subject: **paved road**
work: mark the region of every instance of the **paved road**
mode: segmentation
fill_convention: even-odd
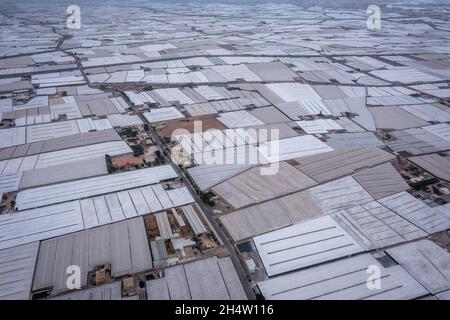
[[[246,274],[234,246],[230,242],[214,218],[210,209],[200,198],[182,171],[173,161],[170,156],[164,155],[165,159],[169,162],[178,175],[184,183],[192,196],[203,211],[210,224],[221,241],[228,251],[231,259],[247,296],[248,300],[256,300],[254,293],[249,284]],[[142,114],[132,107],[131,107],[144,123],[148,124],[149,129],[148,133],[156,144],[157,144],[163,155],[166,148],[160,137],[148,121]],[[130,106],[131,104],[127,97],[124,94],[123,96]]]

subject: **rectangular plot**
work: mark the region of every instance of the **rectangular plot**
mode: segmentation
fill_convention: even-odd
[[[387,253],[394,259],[414,277],[418,281],[433,294],[435,294],[450,289],[450,254],[444,249],[429,240],[422,240],[410,243],[387,250]]]
[[[151,186],[149,186],[141,188],[141,191],[150,209],[150,212],[156,212],[160,211],[164,208],[163,207],[159,201],[153,190]]]
[[[266,299],[271,300],[278,300],[282,299],[289,300],[362,300],[370,299],[391,300],[401,300],[418,298],[427,294],[428,292],[404,270],[399,266],[395,266],[388,268],[382,267],[370,254],[365,254],[354,257],[340,260],[280,276],[258,283],[259,288]],[[369,267],[374,265],[380,267],[381,273],[375,280],[379,279],[382,284],[379,289],[370,290],[367,285],[367,271]]]
[[[430,234],[450,228],[450,221],[433,210],[420,200],[405,192],[401,192],[378,200],[378,201],[391,210],[413,223],[420,228]]]
[[[317,264],[364,251],[363,248],[329,216],[325,216],[304,222],[259,236],[253,239],[264,266],[268,275],[272,276],[283,273]]]
[[[129,191],[124,191],[122,192],[117,193],[117,196],[121,205],[124,214],[126,218],[136,217],[137,213],[132,200],[128,192]]]
[[[85,228],[91,228],[99,225],[100,223],[98,219],[96,209],[94,204],[93,199],[85,199],[80,201],[81,210],[83,217]]]
[[[143,215],[151,212],[151,211],[146,202],[140,190],[141,189],[132,189],[134,190],[129,190],[128,192],[133,202],[135,207],[138,214],[139,215]]]
[[[153,185],[152,188],[155,194],[162,206],[165,209],[173,207],[173,204],[163,187],[159,184],[155,184],[157,185]]]
[[[125,215],[124,214],[120,203],[116,193],[111,193],[113,194],[109,194],[105,195],[105,199],[107,203],[109,211],[111,217],[113,222],[115,222],[120,221],[125,219]]]
[[[38,242],[28,244],[4,250],[0,250],[0,300],[28,300],[32,285],[34,269],[37,258],[39,246]]]
[[[367,250],[377,249],[412,240],[427,236],[427,234],[423,231],[404,218],[375,201],[373,201],[340,211],[332,215],[336,220],[348,232]]]
[[[93,199],[93,201],[98,219],[100,225],[109,224],[107,223],[113,222],[112,221],[107,203],[104,196],[100,196]]]
[[[131,268],[131,261],[130,244],[129,237],[128,228],[126,223],[116,223],[109,226],[110,247],[111,253],[111,268],[112,266],[111,274],[114,276],[121,276],[127,274]]]

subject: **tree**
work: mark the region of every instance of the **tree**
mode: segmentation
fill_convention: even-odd
[[[107,166],[108,173],[112,173],[113,171],[113,167],[112,160],[110,155],[106,154],[105,157],[106,162]]]
[[[135,158],[136,157],[140,156],[144,154],[144,148],[139,144],[135,144],[137,145],[132,145],[131,147],[134,153]]]

